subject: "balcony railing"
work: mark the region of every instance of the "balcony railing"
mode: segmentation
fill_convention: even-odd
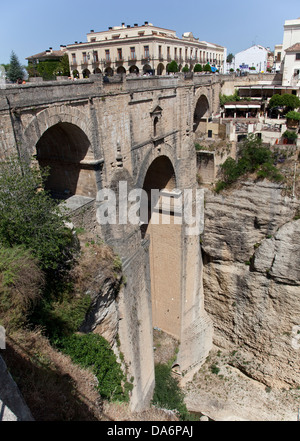
[[[109,59],[102,59],[101,62],[104,66],[110,66],[111,64],[111,60]]]

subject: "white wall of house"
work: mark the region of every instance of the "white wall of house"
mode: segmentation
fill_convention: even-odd
[[[254,45],[247,49],[236,54],[234,61],[235,69],[241,69],[241,66],[248,66],[248,68],[242,69],[248,71],[250,67],[255,67],[255,72],[266,72],[267,68],[268,56],[269,50],[259,45]]]
[[[299,50],[297,51],[290,52],[286,52],[285,56],[283,74],[283,78],[282,82],[283,86],[287,86],[300,87],[300,44],[299,46]]]
[[[284,24],[283,47],[283,51],[292,46],[295,44],[300,42],[300,18],[293,20],[286,20]]]
[[[284,24],[283,47],[283,54],[281,70],[283,74],[282,85],[285,86],[300,87],[300,61],[299,57],[300,49],[299,45],[300,43],[300,18],[293,20],[286,20]],[[291,50],[292,47],[295,50]]]

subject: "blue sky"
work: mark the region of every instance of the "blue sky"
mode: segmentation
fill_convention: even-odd
[[[135,23],[142,24],[147,21],[157,26],[168,28],[176,31],[177,36],[181,37],[184,32],[191,31],[196,38],[210,42],[219,44],[226,47],[228,52],[234,54],[255,44],[260,44],[273,50],[275,44],[282,44],[284,20],[300,18],[300,0],[252,0],[248,2],[241,0],[146,0],[104,0],[50,0],[46,2],[42,0],[0,0],[0,63],[9,63],[11,51],[14,50],[22,64],[27,64],[26,57],[43,51],[51,47],[58,49],[61,44],[70,44],[75,42],[86,41],[86,35],[92,28],[96,31],[107,30],[109,26],[117,26],[124,22],[131,25]]]

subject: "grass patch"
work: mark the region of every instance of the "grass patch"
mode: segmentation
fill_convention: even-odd
[[[197,418],[193,415],[189,413],[186,406],[184,402],[184,394],[180,388],[179,384],[177,379],[172,376],[171,366],[169,362],[168,364],[157,364],[155,367],[155,388],[152,403],[158,407],[165,408],[171,410],[176,411],[179,415],[180,420],[185,421],[195,421]]]
[[[97,388],[101,396],[106,399],[113,401],[129,401],[129,391],[133,386],[128,383],[119,363],[118,363],[115,355],[108,343],[101,335],[90,333],[81,335],[75,334],[67,337],[63,337],[57,344],[58,349],[70,356],[73,362],[85,368],[91,368],[97,378],[98,382]]]

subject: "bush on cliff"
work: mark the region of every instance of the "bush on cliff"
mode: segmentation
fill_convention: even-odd
[[[255,134],[250,134],[243,143],[240,149],[237,160],[230,157],[220,166],[222,179],[218,181],[215,187],[215,191],[219,192],[225,188],[236,182],[238,178],[248,173],[252,173],[256,172],[258,178],[265,178],[275,182],[279,182],[283,180],[283,177],[274,165],[274,156],[270,149],[262,145],[262,141]]]
[[[5,247],[22,246],[31,251],[32,255],[37,259],[42,270],[59,272],[68,267],[73,259],[75,248],[74,237],[71,230],[65,224],[67,217],[62,207],[57,204],[43,188],[43,183],[47,176],[47,172],[32,166],[28,163],[17,158],[9,158],[0,163],[0,245]]]

